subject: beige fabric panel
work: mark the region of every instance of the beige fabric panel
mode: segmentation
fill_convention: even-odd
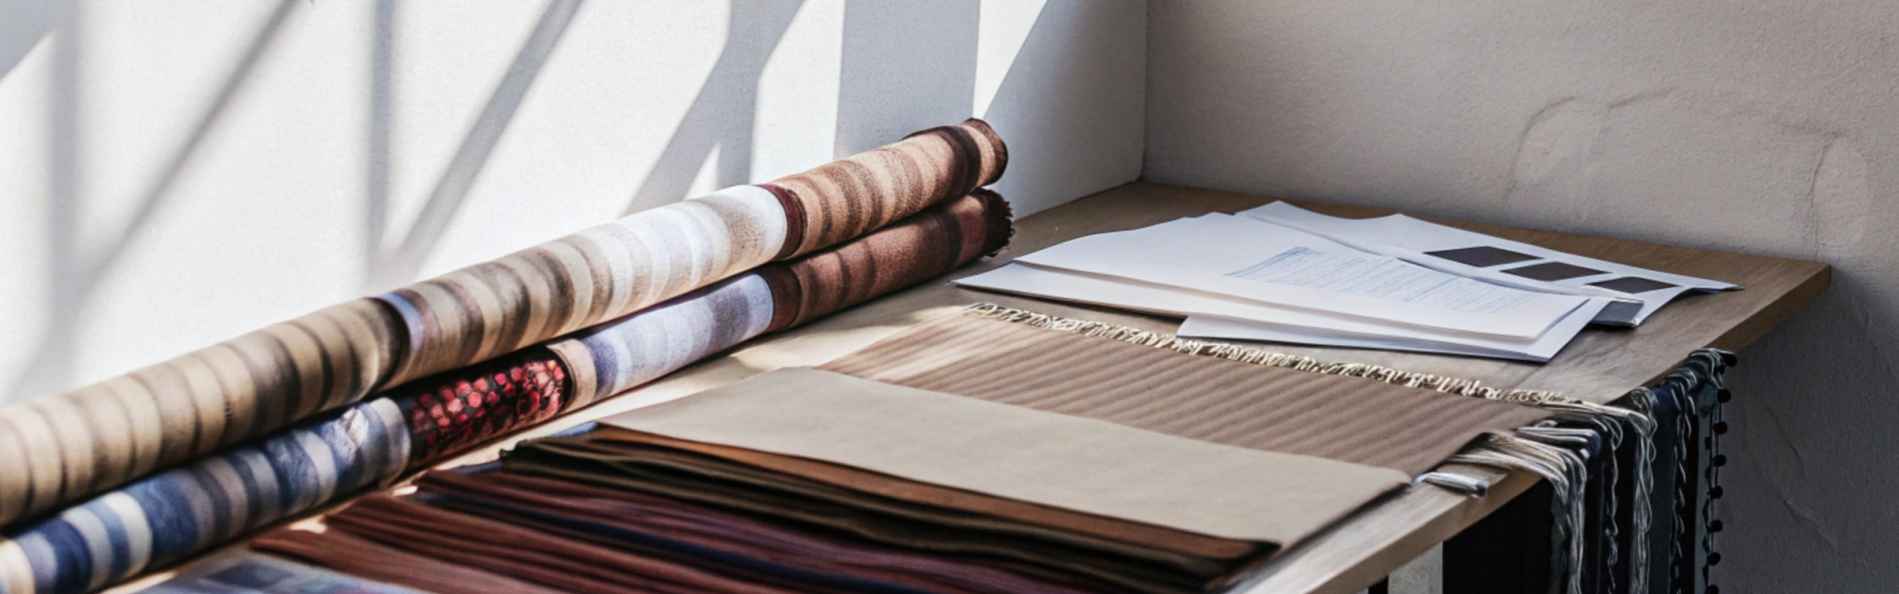
[[[1544,410],[1518,404],[1441,393],[1362,378],[1329,375],[1239,362],[961,314],[918,325],[820,367],[827,370],[878,381],[1098,419],[1158,432],[1233,446],[1303,455],[1397,469],[1414,476],[1430,470],[1484,432],[1512,430],[1548,417]]]
[[[606,419],[606,424],[672,437],[821,460],[934,484],[1217,537],[1285,544],[1297,541],[1381,495],[1406,484],[1408,477],[1398,471],[1297,455],[1243,449],[1145,431],[1111,423],[881,383],[809,368],[792,368],[762,374],[736,384]]]

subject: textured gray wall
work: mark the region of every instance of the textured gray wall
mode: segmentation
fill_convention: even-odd
[[[1725,592],[1885,592],[1899,579],[1899,505],[1891,504],[1899,423],[1899,255],[1892,230],[1899,214],[1899,3],[1883,0],[1819,2],[1572,2],[1504,0],[1310,2],[1152,2],[1150,20],[1145,177],[1162,182],[1389,206],[1422,213],[1819,260],[1836,266],[1833,289],[1814,306],[1742,354],[1729,465],[1717,581]]]

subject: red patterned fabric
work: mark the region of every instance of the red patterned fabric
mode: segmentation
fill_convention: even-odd
[[[419,462],[437,458],[553,417],[568,403],[571,388],[567,372],[552,351],[537,347],[482,364],[426,378],[397,389],[395,398],[411,431],[411,460]]]

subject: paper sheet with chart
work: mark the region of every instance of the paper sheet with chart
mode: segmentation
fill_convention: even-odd
[[[1596,323],[1626,326],[1638,325],[1663,306],[1686,292],[1730,290],[1740,288],[1732,283],[1668,273],[1591,258],[1432,223],[1400,214],[1364,219],[1350,219],[1323,215],[1279,201],[1242,212],[1241,215],[1318,235],[1370,252],[1381,254],[1445,272],[1502,285],[1534,291],[1615,299],[1595,318]]]

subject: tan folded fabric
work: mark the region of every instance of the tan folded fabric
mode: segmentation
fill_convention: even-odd
[[[1284,544],[1295,542],[1386,492],[1404,485],[1410,477],[1393,470],[1279,452],[1250,450],[1176,437],[1076,416],[1056,414],[878,382],[812,369],[785,369],[679,400],[612,417],[603,423],[678,438],[824,460],[924,482],[1224,538]]]
[[[1361,378],[1317,373],[1183,353],[1174,350],[960,313],[910,328],[819,368],[876,381],[1094,419],[1207,442],[1396,469],[1412,477],[1429,471],[1485,432],[1507,432],[1549,417],[1548,411],[1515,403],[1452,395]]]
[[[1042,578],[1061,579],[1069,577],[1098,581],[1106,590],[1143,592],[1199,592],[1208,580],[1224,573],[1224,567],[1206,561],[1187,568],[1166,566],[1147,558],[1123,556],[1124,549],[1087,548],[1072,538],[1064,542],[1047,540],[1047,532],[1022,531],[974,530],[970,523],[892,506],[865,508],[840,501],[799,496],[753,485],[714,480],[687,472],[669,472],[646,463],[629,463],[614,454],[591,457],[570,448],[549,448],[545,442],[538,442],[511,453],[505,460],[507,470],[690,502],[719,509],[741,512],[804,529],[819,529],[886,546],[927,553],[947,559],[981,559],[983,563]]]
[[[1064,509],[904,479],[829,462],[701,442],[682,440],[607,425],[579,437],[595,442],[639,444],[682,450],[787,476],[811,480],[859,492],[921,505],[939,507],[1098,537],[1181,554],[1216,559],[1236,559],[1261,551],[1256,543],[1207,536],[1103,516],[1085,514]]]

